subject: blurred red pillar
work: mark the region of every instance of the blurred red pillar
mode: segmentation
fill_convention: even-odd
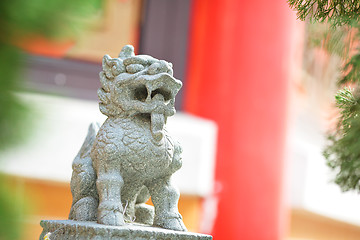
[[[290,38],[296,17],[284,0],[194,0],[192,7],[189,59],[184,109],[188,112],[215,120],[219,127],[216,172],[216,180],[220,186],[218,194],[219,202],[217,216],[212,234],[215,240],[272,240],[283,239],[287,225],[287,216],[283,196],[283,156],[285,143],[287,87],[289,72]]]

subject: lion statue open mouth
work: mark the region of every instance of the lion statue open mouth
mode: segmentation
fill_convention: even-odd
[[[92,124],[84,143],[73,163],[73,173],[71,183],[73,198],[69,219],[84,221],[96,221],[101,224],[112,225],[124,225],[126,221],[133,221],[179,231],[186,231],[182,218],[178,211],[179,192],[170,182],[171,175],[181,167],[181,146],[169,136],[165,127],[167,118],[175,114],[175,97],[182,85],[181,81],[174,78],[171,63],[145,55],[135,55],[133,46],[127,45],[121,51],[118,58],[112,58],[105,54],[103,60],[103,70],[100,74],[101,87],[98,91],[100,102],[100,111],[108,117],[101,127],[97,124]],[[144,203],[151,197],[155,209]]]

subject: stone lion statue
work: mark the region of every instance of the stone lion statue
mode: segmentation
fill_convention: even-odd
[[[133,46],[127,45],[121,51],[118,58],[112,58],[105,54],[102,64],[103,70],[100,74],[101,87],[98,91],[100,111],[108,117],[101,126],[96,123],[90,125],[88,134],[78,154],[73,162],[73,172],[71,182],[73,201],[68,219],[83,221],[96,221],[101,224],[112,225],[123,225],[127,222],[133,221],[179,231],[187,231],[178,210],[179,191],[172,184],[170,180],[173,173],[181,167],[181,146],[169,136],[165,126],[168,117],[175,114],[174,104],[176,95],[182,86],[181,82],[173,77],[172,64],[146,55],[135,55]],[[151,197],[154,207],[144,204]]]

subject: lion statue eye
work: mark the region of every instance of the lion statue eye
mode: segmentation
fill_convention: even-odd
[[[143,102],[145,102],[145,100],[146,100],[148,96],[148,92],[145,86],[143,85],[136,87],[133,91],[133,99],[136,100]]]

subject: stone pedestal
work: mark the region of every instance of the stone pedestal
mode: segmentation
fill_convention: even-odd
[[[49,238],[51,240],[100,240],[110,239],[113,240],[212,240],[212,236],[202,234],[168,230],[144,225],[132,224],[128,224],[124,226],[111,226],[99,224],[95,222],[85,222],[69,220],[42,220],[40,224],[43,228],[43,231],[40,236],[39,240],[43,240],[46,234],[50,233]]]

